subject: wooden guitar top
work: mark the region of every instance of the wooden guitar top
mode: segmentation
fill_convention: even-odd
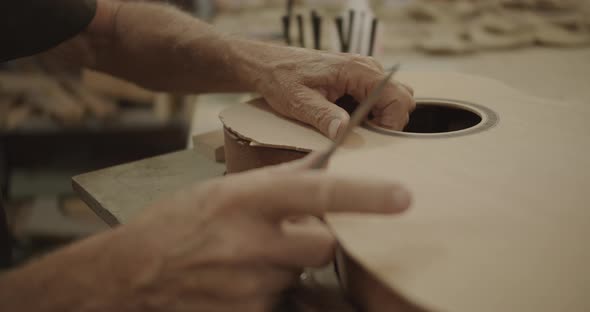
[[[412,208],[402,215],[392,216],[349,214],[330,214],[326,219],[346,252],[379,280],[397,293],[427,309],[449,311],[590,311],[590,108],[544,100],[523,94],[493,80],[453,73],[401,72],[396,78],[412,86],[418,98],[431,98],[427,102],[444,102],[466,108],[480,116],[482,121],[473,128],[440,134],[400,135],[358,127],[331,162],[327,171],[332,174],[381,178],[400,182],[409,188],[415,197]],[[330,141],[313,129],[272,113],[262,99],[226,109],[220,116],[225,126],[236,135],[257,145],[303,150],[324,149]]]

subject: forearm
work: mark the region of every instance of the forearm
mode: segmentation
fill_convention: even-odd
[[[101,21],[91,24],[86,35],[90,40],[94,56],[92,67],[135,82],[146,87],[159,90],[185,92],[222,92],[255,91],[256,74],[261,71],[253,69],[263,63],[262,59],[250,57],[253,51],[263,52],[266,44],[231,37],[215,30],[209,25],[168,5],[100,0],[97,14]]]
[[[282,46],[242,39],[219,33],[210,26],[171,7],[158,4],[119,2],[112,0],[97,0],[97,11],[92,23],[76,40],[86,44],[85,58],[79,63],[135,82],[148,88],[164,91],[189,93],[210,92],[256,92],[262,95],[273,109],[284,116],[312,125],[333,140],[347,124],[349,116],[345,110],[334,104],[340,97],[347,94],[362,102],[384,78],[384,69],[375,59],[344,53],[332,53]],[[410,113],[415,107],[412,88],[390,80],[373,108],[374,122],[387,128],[401,130],[408,122]],[[73,41],[62,46],[74,47]]]
[[[42,258],[15,270],[0,275],[0,311],[36,311],[47,312],[78,311],[83,312],[90,311],[131,310],[126,308],[126,304],[135,304],[126,299],[131,298],[130,292],[137,289],[129,278],[130,274],[121,273],[136,269],[138,260],[145,261],[136,254],[138,250],[126,250],[122,248],[131,246],[122,243],[121,238],[116,230],[95,236],[48,255]],[[117,302],[118,306],[111,306],[113,302]]]

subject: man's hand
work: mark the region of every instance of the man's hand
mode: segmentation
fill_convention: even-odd
[[[335,239],[323,224],[316,219],[329,212],[398,213],[407,208],[410,202],[409,193],[398,185],[384,181],[333,177],[319,171],[309,171],[310,157],[294,163],[225,177],[188,189],[155,205],[134,222],[67,248],[0,279],[0,305],[11,311],[161,311],[173,312],[178,311],[261,312],[270,310],[283,290],[296,282],[302,268],[320,266],[332,260]]]
[[[92,67],[135,82],[148,88],[165,91],[189,93],[208,92],[259,92],[265,97],[273,108],[282,114],[313,126],[329,137],[335,138],[339,130],[344,128],[349,118],[348,113],[333,103],[339,98],[347,94],[352,96],[358,101],[362,101],[384,76],[383,67],[372,58],[348,54],[329,53],[306,49],[287,47],[238,38],[217,32],[214,28],[171,7],[160,4],[98,0],[96,17],[84,33],[54,49],[53,53],[73,62]],[[376,123],[388,128],[399,130],[408,122],[408,115],[415,107],[411,88],[392,81],[386,88],[372,112]]]
[[[153,302],[157,311],[179,311],[168,305],[156,306],[160,302],[173,303],[193,311],[257,311],[269,311],[276,302],[280,293],[295,282],[303,268],[322,266],[332,260],[335,239],[321,222],[301,222],[301,217],[322,217],[328,212],[398,213],[407,208],[410,201],[409,194],[399,186],[388,182],[331,177],[321,172],[308,170],[309,158],[292,164],[225,177],[186,191],[171,201],[162,202],[128,229],[130,237],[142,237],[161,267],[148,267],[133,279],[142,278],[147,292],[141,294],[146,301]]]
[[[335,139],[339,130],[344,129],[349,119],[349,115],[345,110],[334,104],[336,100],[346,94],[353,96],[359,102],[366,98],[385,76],[383,67],[373,58],[347,54],[339,54],[294,48],[275,47],[268,49],[277,55],[271,55],[275,60],[265,64],[256,85],[258,90],[275,110],[286,116],[303,122],[312,125],[330,138]],[[402,130],[409,120],[409,114],[415,107],[415,102],[413,98],[413,90],[409,87],[395,81],[391,81],[384,90],[372,111],[376,123],[389,129]]]

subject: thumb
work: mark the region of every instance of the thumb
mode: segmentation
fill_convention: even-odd
[[[306,89],[296,100],[292,107],[297,108],[292,110],[291,111],[291,117],[314,127],[333,140],[337,137],[338,133],[344,129],[349,121],[349,115],[344,109],[329,101],[321,94],[317,91],[310,89]]]

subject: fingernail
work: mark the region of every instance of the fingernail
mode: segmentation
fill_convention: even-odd
[[[336,139],[338,132],[339,129],[342,122],[342,121],[338,119],[334,119],[330,122],[328,132],[328,134],[331,139],[334,140]]]
[[[411,197],[410,193],[406,190],[401,188],[396,188],[395,190],[394,188],[392,195],[394,207],[395,211],[398,211],[406,209],[410,205]]]

